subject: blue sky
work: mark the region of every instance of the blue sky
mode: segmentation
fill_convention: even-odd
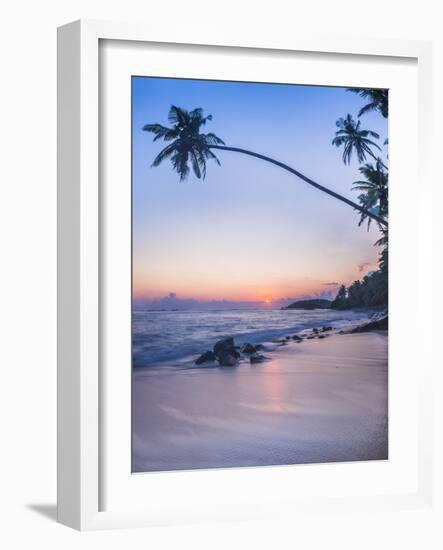
[[[379,250],[373,246],[378,234],[376,227],[367,232],[366,226],[358,227],[358,215],[352,208],[309,186],[294,176],[268,163],[238,153],[215,151],[223,166],[209,162],[206,180],[199,180],[192,174],[186,182],[181,182],[168,161],[156,168],[151,168],[152,161],[165,143],[158,141],[153,143],[152,134],[142,131],[143,124],[157,122],[168,125],[167,114],[172,104],[188,109],[200,107],[214,118],[204,129],[214,132],[229,145],[241,147],[265,154],[290,165],[316,181],[354,200],[358,197],[351,189],[352,182],[360,178],[356,161],[347,166],[343,164],[340,150],[331,145],[337,119],[349,113],[356,117],[365,100],[343,88],[133,77],[133,198],[134,292],[136,297],[159,298],[173,291],[180,298],[206,300],[259,301],[320,295],[336,292],[336,287],[327,283],[349,283],[375,268]],[[387,121],[375,112],[362,117],[362,125],[381,134],[380,146],[387,136]]]

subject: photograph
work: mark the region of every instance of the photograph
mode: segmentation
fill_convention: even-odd
[[[389,89],[285,83],[224,81],[139,75],[131,77],[132,216],[132,287],[130,291],[132,319],[132,473],[388,460],[388,253]]]

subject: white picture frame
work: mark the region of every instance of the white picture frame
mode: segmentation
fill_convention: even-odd
[[[152,483],[153,503],[145,506],[131,505],[127,498],[113,504],[112,509],[104,509],[101,487],[105,480],[103,454],[107,448],[103,441],[104,391],[111,390],[102,386],[103,367],[100,352],[102,290],[100,283],[102,261],[100,213],[103,207],[100,183],[100,41],[124,41],[128,44],[154,44],[195,45],[203,50],[215,47],[228,48],[230,54],[269,50],[281,56],[291,52],[389,58],[394,65],[397,60],[412,59],[417,68],[418,96],[418,145],[417,149],[420,215],[417,226],[422,244],[431,233],[430,206],[432,199],[429,150],[431,119],[431,47],[429,43],[337,37],[319,37],[297,33],[296,37],[244,39],[223,32],[221,37],[173,35],[141,25],[98,21],[78,21],[59,28],[58,38],[58,187],[58,278],[58,518],[60,523],[82,530],[266,517],[334,510],[373,510],[430,506],[432,496],[431,387],[432,354],[430,347],[415,384],[411,388],[416,398],[417,452],[414,479],[395,490],[388,488],[385,493],[338,494],[328,493],[327,497],[314,490],[305,494],[302,500],[292,499],[282,492],[270,495],[265,488],[249,498],[247,507],[243,502],[235,506],[233,497],[211,502],[211,497],[202,491],[200,501],[191,506],[180,503],[173,507],[156,505],[154,495],[163,486],[173,498],[174,486],[179,491],[192,484],[211,484],[218,474],[214,472],[162,473],[160,478],[143,478],[144,491]],[[430,280],[427,271],[432,250],[424,246],[419,250],[420,269],[416,281]],[[420,299],[418,293],[423,286],[417,286],[417,307],[422,318],[432,318],[431,291]],[[284,483],[290,467],[279,467],[266,482]],[[264,469],[256,468],[247,476],[256,487]],[[338,465],[331,473],[339,479],[347,465]]]

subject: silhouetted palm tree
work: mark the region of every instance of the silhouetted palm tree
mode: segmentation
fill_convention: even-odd
[[[363,98],[370,101],[362,108],[360,110],[358,114],[359,117],[368,112],[376,110],[380,112],[384,118],[388,118],[388,89],[368,89],[348,88],[348,90],[359,95]]]
[[[186,179],[190,172],[189,163],[192,167],[197,178],[204,178],[206,174],[206,161],[213,159],[220,165],[219,161],[211,149],[237,152],[267,161],[288,171],[314,187],[345,203],[377,221],[380,225],[387,226],[387,222],[381,217],[337,193],[317,183],[296,170],[281,162],[260,154],[240,148],[225,146],[223,141],[213,133],[204,134],[200,132],[201,127],[205,125],[207,121],[212,119],[211,115],[204,117],[202,108],[198,108],[191,111],[187,111],[173,105],[169,111],[168,120],[174,126],[170,128],[157,124],[146,124],[142,129],[155,134],[154,141],[161,139],[169,143],[157,156],[154,160],[152,166],[158,166],[163,160],[170,159],[174,169],[179,175],[182,181]]]
[[[366,160],[366,155],[369,155],[377,161],[383,167],[387,170],[387,166],[372,152],[371,145],[381,151],[381,149],[378,145],[368,137],[379,138],[379,134],[370,130],[364,130],[360,128],[361,122],[354,120],[349,113],[345,118],[341,118],[337,120],[336,125],[338,129],[336,132],[336,137],[332,140],[332,144],[338,147],[344,146],[342,159],[345,164],[349,164],[352,157],[352,153],[355,152],[360,163]]]
[[[379,162],[374,166],[368,163],[359,168],[360,173],[367,179],[363,180],[355,181],[353,185],[353,190],[359,190],[364,192],[358,198],[360,203],[366,210],[377,213],[379,217],[386,218],[388,214],[388,174],[382,168]],[[367,218],[366,213],[361,213],[360,226]],[[371,222],[371,217],[368,220],[368,229]]]
[[[174,168],[178,173],[182,181],[186,179],[190,171],[188,162],[190,162],[197,178],[205,178],[206,172],[206,161],[212,159],[220,165],[218,158],[210,151],[210,146],[225,143],[213,133],[204,134],[200,132],[200,128],[205,125],[208,120],[212,120],[212,115],[203,118],[203,111],[200,107],[189,112],[176,106],[171,106],[168,116],[168,120],[174,126],[170,128],[157,124],[148,124],[143,127],[144,131],[155,133],[154,141],[161,139],[171,143],[162,150],[154,160],[152,166],[157,166],[164,160],[169,158]]]
[[[381,229],[381,236],[375,243],[376,246],[385,246],[387,249],[388,241],[389,241],[388,234],[388,228],[386,227],[382,228]]]

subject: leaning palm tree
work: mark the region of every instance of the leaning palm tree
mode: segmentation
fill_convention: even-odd
[[[361,205],[367,210],[375,213],[380,217],[386,220],[388,213],[388,174],[382,168],[378,162],[375,167],[368,163],[359,168],[360,173],[367,179],[363,180],[355,181],[353,186],[353,190],[364,191],[358,198]],[[368,230],[372,220],[365,213],[361,213],[360,225],[368,218]]]
[[[347,90],[357,94],[364,99],[369,100],[367,104],[361,108],[358,114],[359,117],[368,112],[373,111],[379,111],[384,118],[388,118],[388,89],[369,89],[349,88]]]
[[[342,157],[345,164],[349,164],[351,160],[354,151],[360,163],[365,161],[367,155],[371,156],[378,163],[387,170],[387,166],[373,153],[371,146],[381,151],[381,149],[378,144],[371,140],[370,137],[379,139],[379,134],[370,130],[365,130],[360,128],[361,122],[354,120],[349,113],[345,118],[338,119],[336,123],[337,128],[336,135],[332,141],[332,144],[338,147],[343,146],[343,153]]]
[[[146,124],[142,130],[155,134],[154,141],[161,139],[169,144],[154,158],[152,166],[159,166],[165,159],[170,159],[174,170],[178,173],[182,181],[188,177],[191,165],[197,178],[205,179],[207,160],[213,160],[220,165],[220,161],[213,152],[213,149],[242,153],[271,163],[288,171],[312,186],[347,204],[375,220],[383,226],[387,226],[387,222],[383,218],[341,195],[315,182],[290,166],[266,156],[241,148],[226,146],[223,141],[213,133],[202,133],[201,129],[213,116],[203,116],[203,110],[199,108],[189,111],[172,105],[167,118],[173,127],[166,127],[160,124]]]
[[[170,128],[157,124],[146,124],[142,129],[155,134],[154,141],[161,139],[171,143],[162,150],[153,161],[152,166],[157,167],[166,159],[170,159],[174,169],[179,175],[181,181],[185,180],[190,173],[189,162],[197,178],[206,178],[206,161],[213,159],[220,165],[220,161],[209,148],[214,146],[224,144],[222,140],[212,133],[205,134],[200,132],[200,128],[205,125],[207,121],[212,120],[212,114],[204,117],[202,108],[195,109],[189,112],[176,106],[171,106],[168,116],[168,120],[174,126]]]

